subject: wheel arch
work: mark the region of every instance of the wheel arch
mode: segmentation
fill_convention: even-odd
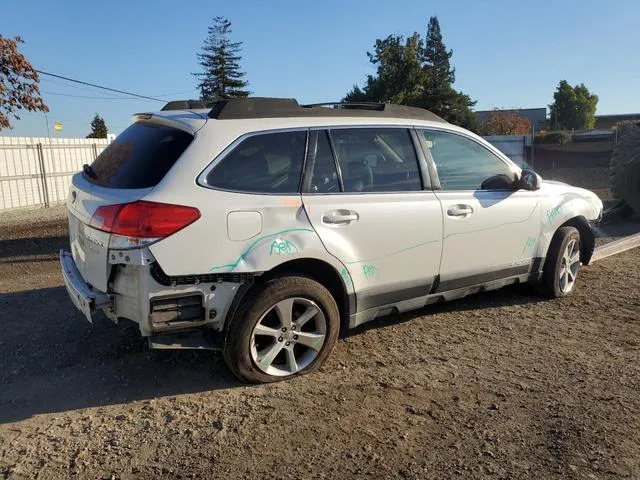
[[[583,216],[576,216],[566,221],[566,222],[559,226],[556,232],[562,227],[571,226],[577,229],[580,235],[580,259],[583,265],[588,265],[591,259],[595,249],[595,235],[588,220]]]
[[[341,333],[347,332],[349,316],[356,312],[356,295],[348,291],[343,279],[335,267],[322,260],[311,258],[298,258],[283,263],[259,276],[255,276],[253,282],[245,284],[234,298],[233,304],[225,320],[225,331],[244,297],[254,288],[258,288],[266,282],[274,278],[293,275],[301,275],[313,279],[327,288],[334,298],[339,309],[341,324]]]

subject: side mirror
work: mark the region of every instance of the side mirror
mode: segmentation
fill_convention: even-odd
[[[519,188],[519,182],[515,173],[510,176],[505,174],[499,174],[488,178],[482,182],[481,186],[481,190],[509,190],[513,191]]]
[[[533,191],[538,190],[541,186],[541,177],[535,172],[531,170],[523,169],[518,183],[519,184],[519,188]]]

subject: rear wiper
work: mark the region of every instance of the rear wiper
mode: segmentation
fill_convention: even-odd
[[[83,168],[83,170],[84,174],[91,178],[95,179],[97,178],[97,174],[89,164],[84,164],[82,168]]]

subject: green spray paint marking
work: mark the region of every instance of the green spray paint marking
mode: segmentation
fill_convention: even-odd
[[[345,261],[342,263],[351,265],[361,263],[371,263],[375,261],[402,253],[410,250],[424,246],[430,244],[439,243],[441,242],[440,238],[435,240],[432,240],[424,242],[419,243],[408,247],[379,256],[367,259],[354,261]]]
[[[370,264],[363,264],[361,268],[363,273],[366,278],[369,278],[374,276],[377,275],[377,270],[375,266]]]
[[[289,233],[296,232],[310,232],[314,233],[315,231],[309,228],[293,228],[284,230],[271,234],[264,235],[260,237],[250,244],[248,248],[240,255],[234,263],[222,265],[215,266],[209,269],[209,271],[213,271],[228,268],[232,270],[237,267],[240,262],[245,259],[248,254],[255,248],[257,244],[269,238],[277,237],[277,236]]]
[[[548,210],[546,214],[549,222],[551,224],[553,223],[554,219],[562,213],[562,205],[560,205],[555,207],[550,210]]]
[[[351,284],[352,286],[352,280],[350,275],[347,269],[346,268],[342,268],[342,269],[340,272],[340,273],[344,280],[346,285],[350,286]]]
[[[524,254],[525,250],[526,250],[530,248],[534,248],[536,244],[536,242],[535,238],[531,237],[528,237],[525,243],[524,247],[522,251]]]
[[[455,236],[465,235],[473,233],[478,233],[480,232],[493,230],[501,227],[509,225],[525,223],[531,219],[535,212],[538,206],[538,201],[531,212],[525,219],[511,222],[506,222],[501,224],[495,225],[488,227],[464,232],[452,233],[443,237],[446,239]]]
[[[287,254],[299,253],[299,250],[291,241],[287,240],[280,242],[275,240],[271,243],[270,250],[270,256],[275,253],[276,255]]]
[[[237,267],[240,262],[245,259],[248,254],[255,248],[257,244],[267,239],[288,233],[295,232],[308,232],[315,233],[315,230],[308,228],[294,228],[280,231],[275,233],[262,236],[255,240],[235,262],[229,264],[214,266],[208,271],[212,271],[229,268],[232,270]],[[343,261],[344,264],[349,265],[364,263],[369,263],[427,245],[432,244],[441,243],[441,238],[424,242],[421,242],[411,246],[379,256],[367,259],[351,261]],[[444,236],[445,239],[455,236],[463,235],[496,229],[508,225],[524,223],[528,221],[534,214],[538,206],[537,202],[530,214],[524,219],[520,221],[508,222],[501,224],[471,231],[455,233]],[[340,273],[345,277],[349,276],[348,283],[352,282],[348,272]]]

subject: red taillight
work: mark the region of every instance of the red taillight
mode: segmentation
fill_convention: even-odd
[[[92,218],[91,225],[99,230],[123,236],[138,238],[161,238],[166,237],[184,228],[201,217],[198,209],[192,207],[144,201],[137,201],[132,203],[102,206],[97,209]]]

